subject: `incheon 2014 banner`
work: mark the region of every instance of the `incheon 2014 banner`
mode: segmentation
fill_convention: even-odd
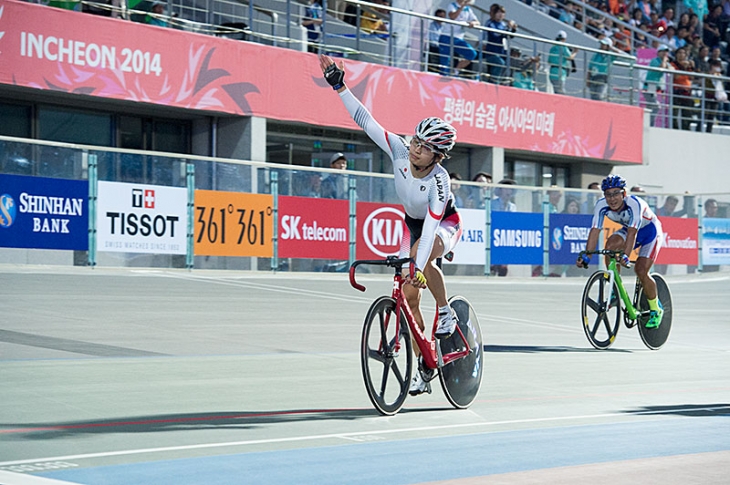
[[[249,115],[325,126],[358,129],[330,87],[324,82],[316,55],[298,51],[168,29],[9,0],[4,0],[0,7],[0,83],[62,92],[238,115]],[[428,116],[440,116],[454,125],[462,142],[563,155],[636,163],[642,162],[643,109],[639,108],[517,89],[345,59],[346,84],[389,132],[411,134],[418,121]]]

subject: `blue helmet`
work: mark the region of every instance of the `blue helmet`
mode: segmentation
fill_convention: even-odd
[[[612,188],[618,188],[625,189],[626,185],[625,179],[619,175],[609,175],[602,181],[601,186],[601,190],[604,191],[608,190]]]

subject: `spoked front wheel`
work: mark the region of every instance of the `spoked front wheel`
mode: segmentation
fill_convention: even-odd
[[[394,415],[400,410],[408,394],[409,383],[413,365],[412,344],[405,315],[401,312],[398,336],[396,333],[396,303],[393,298],[384,296],[376,300],[368,311],[364,324],[361,342],[361,365],[365,386],[371,402],[380,413],[386,415]],[[400,349],[396,352],[396,342],[400,342]]]
[[[671,330],[673,307],[671,293],[667,284],[663,277],[658,274],[651,274],[656,282],[658,299],[663,308],[663,315],[659,327],[653,328],[646,328],[645,324],[648,320],[649,305],[645,294],[642,288],[639,298],[639,307],[640,315],[638,325],[640,336],[645,345],[650,349],[657,350],[662,347],[667,340]]]
[[[481,331],[475,312],[467,300],[459,296],[455,296],[450,299],[449,304],[456,314],[459,328],[466,339],[471,350],[469,354],[444,366],[439,374],[443,390],[449,402],[455,407],[461,409],[468,407],[474,400],[479,392],[483,370],[483,343]],[[439,341],[442,354],[461,350],[466,348],[458,332],[455,331],[450,337]]]
[[[584,332],[592,346],[597,349],[608,349],[615,340],[621,320],[621,309],[618,288],[615,282],[611,286],[610,273],[605,271],[597,271],[590,276],[586,284],[583,294],[581,308]],[[611,296],[609,301],[609,292]]]

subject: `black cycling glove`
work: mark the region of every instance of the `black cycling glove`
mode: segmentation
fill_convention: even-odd
[[[327,82],[332,86],[334,90],[338,90],[344,86],[344,70],[337,67],[335,63],[331,64],[325,69],[324,76]]]

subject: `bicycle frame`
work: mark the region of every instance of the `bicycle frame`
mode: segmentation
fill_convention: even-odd
[[[611,301],[611,293],[613,290],[613,283],[616,282],[619,290],[619,295],[624,304],[624,307],[628,315],[631,320],[636,320],[638,316],[638,312],[631,301],[625,288],[620,274],[615,256],[610,256],[607,269],[610,273],[609,282],[610,282],[609,289],[608,301]]]
[[[442,367],[449,363],[469,355],[472,351],[467,340],[457,324],[455,331],[467,347],[463,350],[451,352],[445,355],[441,355],[440,348],[436,344],[436,340],[433,336],[433,331],[430,340],[417,324],[409,306],[406,301],[402,290],[405,280],[402,274],[402,264],[410,263],[410,274],[413,275],[415,265],[412,259],[408,258],[399,259],[394,257],[389,257],[385,260],[367,260],[355,261],[349,271],[350,282],[353,287],[364,292],[366,288],[355,281],[355,271],[357,266],[364,264],[384,265],[393,267],[395,272],[391,296],[396,302],[395,314],[396,318],[396,324],[395,334],[400,335],[400,318],[396,317],[402,311],[405,317],[413,339],[421,352],[426,367],[434,369]],[[400,341],[397,339],[394,351],[400,352]]]

